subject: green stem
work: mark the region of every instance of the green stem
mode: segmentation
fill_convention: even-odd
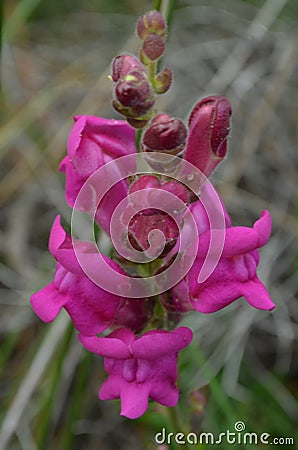
[[[175,0],[153,0],[153,9],[155,9],[160,12],[164,17],[166,20],[169,30],[173,15],[173,14],[175,6]]]
[[[156,62],[151,62],[153,63],[148,64],[148,78],[151,85],[154,91],[155,91],[155,82],[156,66]]]
[[[157,1],[153,1],[153,5],[154,9],[158,10],[164,17],[167,23],[168,35],[167,37],[169,37],[171,25],[173,17],[175,6],[175,0],[161,0]],[[155,69],[158,73],[160,70],[162,61],[161,57],[157,62]]]
[[[160,11],[161,5],[162,0],[153,0],[153,6],[152,4],[153,9],[158,10],[156,11]]]
[[[137,152],[139,153],[141,152],[141,148],[140,144],[143,130],[141,129],[136,129],[135,137]]]
[[[176,0],[164,0],[161,10],[161,11],[165,18],[167,22],[168,29],[168,33],[170,30],[172,21],[174,13],[175,6]]]

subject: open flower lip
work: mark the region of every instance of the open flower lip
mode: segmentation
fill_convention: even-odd
[[[165,330],[152,330],[137,338],[129,329],[122,328],[115,331],[106,337],[94,337],[79,335],[80,342],[90,351],[105,358],[105,368],[109,376],[100,388],[99,398],[103,400],[121,398],[121,414],[131,419],[135,419],[144,414],[148,406],[149,398],[157,402],[170,407],[175,406],[178,400],[178,390],[175,384],[178,375],[177,366],[177,360],[178,352],[189,345],[193,336],[191,330],[186,327],[180,327],[170,332]]]

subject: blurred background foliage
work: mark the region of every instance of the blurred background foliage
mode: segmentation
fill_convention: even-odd
[[[136,51],[139,44],[133,34],[136,18],[153,6],[147,0],[8,0],[0,3],[3,8],[1,74],[2,83],[0,145],[0,200],[1,204],[0,227],[0,343],[0,450],[38,450],[55,448],[65,450],[154,449],[153,437],[164,425],[171,432],[171,418],[165,409],[152,404],[144,417],[134,422],[119,417],[119,402],[99,402],[96,391],[105,377],[101,360],[84,352],[78,344],[75,333],[63,313],[53,325],[44,325],[33,314],[29,305],[30,294],[50,281],[54,270],[54,263],[47,251],[48,234],[54,217],[59,213],[68,221],[71,212],[64,200],[64,177],[56,170],[62,158],[74,113],[117,117],[111,107],[112,86],[108,78],[111,59],[122,51]],[[298,358],[297,259],[298,209],[297,193],[298,41],[298,2],[294,0],[176,0],[165,63],[174,71],[174,86],[159,102],[160,110],[185,119],[192,105],[201,97],[212,94],[226,95],[233,105],[233,126],[228,159],[215,174],[213,181],[224,199],[235,224],[251,225],[263,209],[269,209],[273,218],[273,233],[270,243],[261,251],[262,261],[259,272],[277,305],[273,313],[254,311],[243,300],[211,316],[191,314],[184,319],[196,333],[195,342],[180,355],[181,387],[180,420],[191,414],[193,432],[234,430],[234,422],[242,419],[248,431],[295,438],[298,422]],[[201,407],[194,411],[188,395],[198,389]],[[236,445],[240,448],[263,447],[260,445]]]

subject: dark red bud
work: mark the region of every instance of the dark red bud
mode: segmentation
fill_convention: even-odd
[[[153,33],[157,34],[163,38],[165,38],[167,29],[166,22],[163,16],[156,10],[153,10],[146,13],[138,19],[136,30],[139,37],[143,40],[149,35]]]
[[[168,91],[171,85],[172,81],[172,73],[169,68],[165,68],[156,76],[155,81],[155,85],[154,89],[157,94],[163,94]]]
[[[126,54],[128,55],[121,55],[114,58],[112,65],[112,78],[114,82],[117,82],[121,78],[128,74],[128,73],[136,70],[140,72],[141,73],[145,74],[145,69],[143,65],[141,63],[135,56]]]
[[[210,136],[209,141],[212,152],[217,156],[221,158],[225,156],[227,148],[226,140],[229,134],[230,128],[230,118],[232,111],[229,101],[224,96],[210,96],[201,100],[193,109],[189,119],[189,124],[190,128],[195,119],[199,115],[203,116],[205,111],[209,121]]]
[[[185,144],[187,135],[187,129],[180,119],[173,118],[167,114],[158,114],[153,120],[143,135],[142,144],[143,149],[148,152],[153,151],[163,152],[175,155],[179,153],[183,148]]]
[[[143,43],[140,54],[143,63],[146,64],[148,59],[151,62],[158,60],[163,54],[165,50],[165,46],[164,39],[156,34],[154,33],[146,37]]]
[[[120,108],[124,107],[121,113],[129,117],[143,119],[142,116],[148,113],[155,103],[155,97],[148,81],[143,74],[137,71],[133,71],[118,81],[115,87],[115,96],[117,101],[120,105]],[[117,105],[117,109],[119,113],[119,105]],[[125,108],[130,108],[126,112]]]

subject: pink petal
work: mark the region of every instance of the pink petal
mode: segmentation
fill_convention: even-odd
[[[258,247],[261,247],[265,245],[268,241],[271,233],[272,223],[271,217],[269,211],[265,210],[261,213],[260,219],[256,221],[254,225],[254,229],[258,235],[259,237],[259,242]]]
[[[71,237],[66,233],[62,226],[60,220],[61,218],[59,214],[54,221],[51,229],[49,241],[49,248],[50,252],[55,259],[65,268],[71,272],[81,276],[85,276],[85,275],[80,265],[77,257],[75,252],[73,248]],[[93,245],[89,243],[80,242],[76,241],[76,251],[82,253],[90,254],[91,253],[98,253],[97,248]]]
[[[121,402],[121,415],[127,417],[131,419],[135,419],[143,415],[146,411],[148,407],[148,402],[150,385],[146,383],[131,383],[123,382],[121,388],[120,394]]]
[[[33,294],[30,299],[31,304],[34,311],[38,316],[42,320],[47,323],[53,321],[59,313],[61,309],[67,301],[66,295],[61,295],[55,286],[54,281],[39,291]]]
[[[215,312],[225,307],[237,299],[241,297],[242,293],[242,282],[229,282],[215,284],[205,288],[198,292],[198,293],[191,301],[194,308],[199,312],[207,314]]]
[[[66,173],[66,199],[69,206],[73,207],[75,206],[77,210],[83,211],[91,213],[96,210],[97,204],[97,196],[93,186],[91,182],[87,181],[89,177],[84,177],[80,175],[74,166],[72,161],[67,155],[62,161],[59,167],[59,171]],[[98,166],[95,170],[100,168]]]
[[[118,339],[122,341],[129,347],[131,347],[131,346],[136,339],[136,337],[135,335],[130,329],[126,328],[122,327],[124,328],[119,328],[108,335],[108,338],[114,338]]]
[[[68,145],[68,153],[71,158],[75,159],[77,149],[86,137],[94,142],[97,146],[98,150],[109,155],[113,158],[118,158],[125,155],[135,153],[135,130],[127,124],[127,122],[120,120],[106,119],[93,116],[77,116],[76,121],[69,136]]]
[[[118,205],[127,195],[128,191],[128,187],[125,181],[123,180],[117,183],[109,189],[109,190],[104,196],[98,207],[95,217],[97,222],[104,231],[110,236],[110,228],[111,218],[115,210]]]
[[[181,327],[171,332],[166,332],[162,330],[155,330],[147,333],[133,343],[132,348],[133,353],[136,358],[151,360],[157,359],[170,353],[175,353],[184,348],[192,341],[192,333],[190,329],[186,327]]]
[[[50,234],[49,243],[49,248],[50,252],[53,257],[56,257],[57,251],[60,246],[65,240],[67,235],[65,231],[61,225],[61,216],[57,215],[53,223]]]
[[[271,220],[270,215],[268,211],[263,211],[259,220],[256,221],[253,228],[243,227],[234,227],[226,229],[226,237],[222,257],[232,257],[238,255],[244,254],[261,247],[266,244],[270,236],[271,230]]]
[[[151,399],[161,404],[169,407],[173,407],[177,404],[179,396],[179,391],[175,385],[167,381],[160,379],[156,379],[151,384],[151,389],[149,394]]]
[[[103,357],[119,359],[126,359],[131,358],[131,354],[126,344],[122,340],[115,338],[107,337],[109,338],[100,338],[96,336],[86,336],[82,334],[79,334],[78,338],[85,348],[90,351]]]
[[[99,392],[99,398],[102,400],[107,400],[121,398],[121,415],[125,416],[131,419],[135,419],[144,414],[148,407],[148,401],[150,385],[143,383],[130,383],[118,376],[110,375],[109,377],[102,385]]]
[[[268,292],[263,284],[257,277],[253,280],[250,280],[242,285],[242,294],[245,298],[249,304],[255,308],[262,310],[273,310],[275,307],[275,305],[270,298]]]
[[[110,375],[107,380],[105,380],[101,387],[99,391],[99,398],[102,400],[110,400],[120,398],[120,392],[122,387],[126,382],[120,376],[116,375]]]

